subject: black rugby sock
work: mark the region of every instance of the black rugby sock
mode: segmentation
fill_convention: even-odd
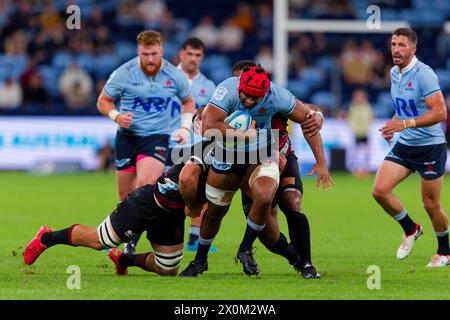
[[[152,252],[146,252],[148,253],[138,254],[124,254],[124,253],[120,256],[118,260],[119,264],[122,268],[126,268],[132,266],[134,266],[142,268],[142,269],[146,270],[145,263],[147,256]]]
[[[292,244],[295,248],[298,253],[301,262],[311,262],[311,248],[310,231],[309,222],[305,214],[301,212],[297,212],[286,208],[281,208],[286,217],[288,226],[289,234]]]
[[[72,229],[77,225],[75,224],[68,228],[56,231],[49,232],[45,233],[41,236],[41,243],[45,245],[48,248],[55,245],[60,244],[68,245],[72,245],[71,241],[71,237]]]
[[[271,252],[282,256],[287,259],[290,264],[292,265],[296,263],[298,261],[299,257],[298,257],[296,249],[288,244],[287,240],[284,234],[280,232],[280,237],[277,242],[273,245],[271,246],[267,246],[267,247]]]

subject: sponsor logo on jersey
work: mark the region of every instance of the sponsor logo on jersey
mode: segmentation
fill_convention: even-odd
[[[223,100],[225,96],[228,92],[228,90],[224,87],[220,86],[215,90],[214,95],[213,94],[214,99],[221,101]]]
[[[129,158],[125,159],[116,160],[116,167],[120,168],[128,164],[129,162],[130,164],[131,159]]]

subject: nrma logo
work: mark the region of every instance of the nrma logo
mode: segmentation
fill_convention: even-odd
[[[143,100],[139,97],[135,97],[132,109],[135,110],[138,108],[142,108],[144,111],[149,112],[154,110],[158,112],[162,112],[166,110],[171,102],[172,101],[171,97],[166,98],[160,97],[152,97],[144,98]]]

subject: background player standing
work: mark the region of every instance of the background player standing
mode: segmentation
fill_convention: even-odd
[[[450,262],[450,254],[448,232],[448,219],[440,204],[440,198],[446,159],[446,141],[439,123],[447,119],[447,113],[444,98],[439,85],[438,78],[431,68],[416,58],[417,34],[409,28],[399,28],[394,31],[391,40],[391,52],[395,66],[391,70],[391,93],[395,106],[396,113],[392,120],[388,121],[380,130],[384,138],[390,142],[395,132],[401,132],[400,137],[379,168],[375,180],[372,193],[376,200],[389,215],[399,222],[405,233],[402,243],[397,252],[397,259],[405,259],[412,251],[414,242],[422,235],[422,226],[416,223],[409,217],[408,212],[401,201],[392,193],[393,189],[413,172],[418,171],[422,178],[422,199],[424,207],[431,219],[438,242],[437,253],[426,267],[444,267]]]
[[[148,30],[140,33],[137,37],[137,48],[138,56],[122,65],[112,73],[98,99],[97,108],[104,115],[118,123],[119,127],[116,137],[116,161],[118,192],[121,200],[137,187],[147,184],[154,184],[163,171],[167,156],[169,139],[171,132],[167,124],[170,119],[170,110],[169,106],[175,97],[179,98],[182,104],[181,127],[171,136],[179,142],[188,141],[193,111],[195,107],[195,102],[190,93],[189,83],[182,72],[163,58],[163,39],[159,32]],[[119,112],[115,109],[114,101],[120,99]]]
[[[177,68],[181,70],[186,76],[191,90],[191,93],[195,101],[195,109],[206,106],[215,88],[214,83],[202,74],[199,69],[205,53],[205,47],[202,41],[197,38],[189,38],[183,43],[182,48],[179,53],[180,62]],[[190,144],[201,140],[201,136],[191,133],[190,140],[179,143],[178,140],[170,139],[169,144],[168,155],[166,163],[166,169],[168,169],[174,164],[172,160],[172,150],[174,150],[175,154],[179,154],[180,150],[186,147]],[[170,110],[170,130],[175,133],[182,125],[180,116],[182,109],[182,103],[178,97],[174,97]],[[196,251],[198,244],[198,237],[202,216],[195,218],[191,218],[191,223],[189,231],[189,239],[187,245],[187,251]],[[124,251],[128,253],[133,253],[139,239],[140,235],[136,235],[136,237],[126,245]],[[214,247],[211,251],[216,251]]]

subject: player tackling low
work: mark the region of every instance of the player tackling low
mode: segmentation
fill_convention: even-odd
[[[373,196],[386,212],[400,223],[404,231],[403,241],[397,252],[397,259],[403,259],[410,255],[415,241],[422,235],[422,227],[411,219],[405,206],[392,192],[395,187],[413,172],[418,171],[422,178],[421,194],[424,207],[431,219],[438,243],[437,253],[426,267],[444,267],[450,263],[450,255],[448,229],[448,219],[440,203],[440,198],[446,159],[446,141],[439,123],[447,118],[446,107],[437,77],[431,68],[416,58],[417,34],[409,28],[399,28],[394,31],[391,40],[391,52],[395,66],[391,69],[391,93],[396,112],[393,118],[384,125],[380,130],[383,136],[387,141],[391,141],[395,132],[400,132],[400,137],[379,168],[375,180],[372,192]]]

